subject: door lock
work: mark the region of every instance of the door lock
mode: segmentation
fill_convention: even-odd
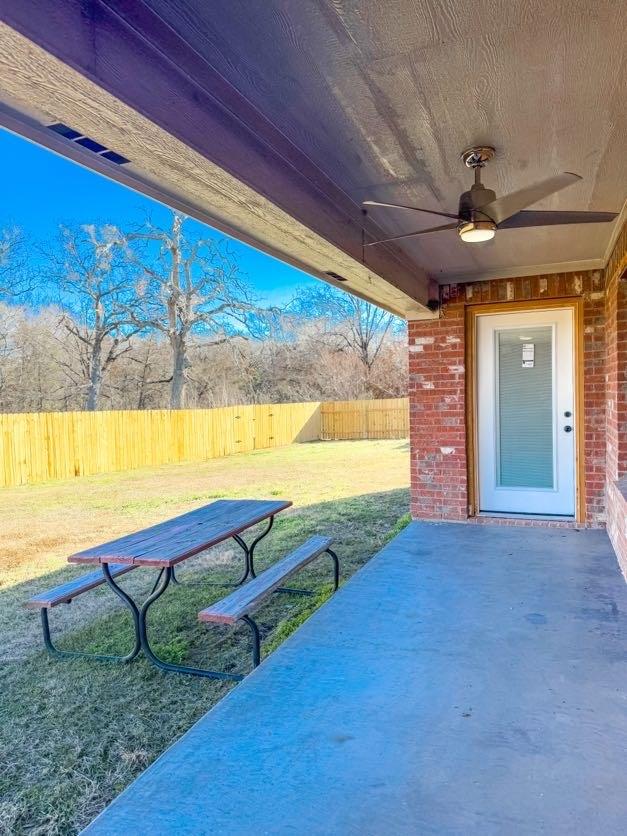
[[[572,412],[567,410],[567,411],[564,412],[564,417],[569,418],[572,416]]]
[[[568,433],[570,433],[572,430],[573,429],[572,426],[568,425],[567,425],[565,426],[564,427],[564,431]]]

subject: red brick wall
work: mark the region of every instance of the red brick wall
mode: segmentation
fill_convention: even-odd
[[[602,270],[441,286],[441,316],[438,320],[410,322],[408,331],[412,506],[412,513],[416,518],[431,519],[466,520],[468,516],[465,398],[465,307],[470,304],[575,297],[582,297],[584,305],[584,401],[585,423],[584,461],[586,492],[586,525],[601,525],[605,518],[606,467],[605,392],[606,359],[605,352],[605,306],[604,277]]]
[[[408,326],[409,352],[409,382],[412,512],[415,518],[460,520],[467,518],[466,449],[465,435],[464,314],[463,307],[455,306],[443,312],[443,318],[431,321],[409,321]]]
[[[606,489],[608,533],[616,551],[622,570],[627,578],[627,329],[627,225],[618,240],[606,269],[606,343],[607,347],[606,392],[607,431],[606,435],[607,479]]]
[[[627,581],[627,478],[618,481],[608,480],[607,489],[607,527],[609,536],[617,556],[619,564]]]

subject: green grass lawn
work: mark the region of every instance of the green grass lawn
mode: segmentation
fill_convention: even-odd
[[[140,658],[130,665],[52,660],[42,650],[38,614],[20,606],[27,598],[86,570],[65,562],[69,553],[181,513],[220,497],[287,498],[295,507],[277,516],[273,530],[255,552],[259,571],[316,532],[334,536],[343,582],[379,550],[408,509],[408,445],[400,440],[301,444],[201,463],[177,465],[0,491],[0,520],[0,834],[75,834],[169,745],[229,691],[233,684],[160,672]],[[244,565],[238,546],[224,545],[184,563],[178,572],[183,585],[171,588],[151,611],[151,636],[161,655],[173,661],[242,672],[251,668],[249,630],[208,627],[197,623],[197,611],[226,593],[207,582],[235,579]],[[132,642],[129,620],[105,588],[51,611],[59,645],[117,653]],[[320,560],[304,570],[297,583],[316,591],[312,598],[276,594],[257,614],[263,638],[262,653],[270,653],[330,594],[331,561]],[[121,584],[139,598],[149,593],[156,572],[140,569],[124,577]]]

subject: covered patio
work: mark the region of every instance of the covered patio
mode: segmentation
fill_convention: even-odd
[[[32,140],[407,320],[412,494],[411,511],[415,519],[519,524],[556,523],[607,529],[623,571],[627,575],[627,443],[627,207],[626,202],[624,10],[619,0],[601,0],[580,15],[567,0],[516,4],[495,0],[482,9],[438,0],[399,0],[393,3],[278,0],[256,5],[230,0],[30,0],[6,0],[0,14],[0,125]]]
[[[312,833],[372,834],[623,833],[627,814],[627,698],[624,688],[627,630],[627,591],[606,534],[599,530],[526,529],[413,522],[293,636],[150,767],[85,831],[91,834]]]
[[[620,834],[627,820],[627,697],[625,689],[627,576],[627,175],[623,4],[610,0],[581,7],[569,1],[457,4],[440,0],[244,3],[230,0],[6,0],[0,16],[0,125],[407,320],[412,523],[254,672],[158,759],[87,830],[94,834],[470,834]]]

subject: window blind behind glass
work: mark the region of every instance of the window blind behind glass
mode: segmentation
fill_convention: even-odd
[[[498,438],[497,463],[498,484],[503,487],[554,488],[553,457],[552,327],[544,327],[502,330],[497,333],[498,402],[497,406]],[[523,345],[533,345],[533,367],[523,367]]]

